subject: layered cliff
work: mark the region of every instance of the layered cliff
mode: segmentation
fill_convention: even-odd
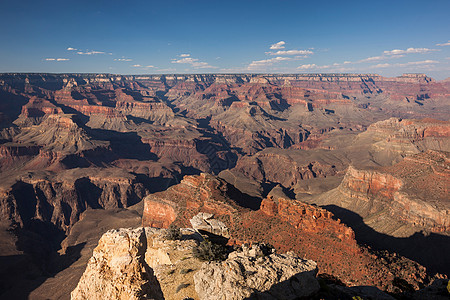
[[[294,250],[301,256],[309,253],[318,263],[320,272],[333,273],[348,284],[381,281],[391,287],[396,275],[416,286],[425,279],[424,270],[406,260],[397,266],[410,270],[403,274],[374,261],[366,248],[358,248],[351,230],[322,209],[304,203],[321,195],[331,202],[315,202],[361,210],[367,224],[387,234],[405,237],[420,229],[431,236],[446,234],[448,226],[444,197],[448,191],[446,152],[450,151],[448,122],[444,122],[450,114],[448,82],[434,80],[422,74],[407,74],[392,79],[372,74],[218,74],[125,76],[110,74],[0,74],[0,178],[2,193],[0,207],[3,223],[14,227],[17,235],[35,229],[42,232],[48,226],[65,234],[69,233],[84,211],[127,207],[139,201],[151,191],[163,191],[189,174],[214,173],[254,198],[241,193],[221,179],[206,176],[188,177],[167,192],[148,197],[144,221],[148,225],[166,227],[172,223],[185,225],[196,212],[214,213],[234,231],[230,243],[239,244],[254,240],[270,242],[284,251]],[[47,249],[43,242],[29,246],[44,253]],[[407,158],[403,162],[405,156],[431,150],[440,151]],[[352,260],[355,269],[340,263]],[[355,236],[359,241],[361,231],[355,230]],[[349,165],[353,166],[340,184]],[[410,275],[414,267],[419,275]],[[398,119],[413,116],[421,119]],[[288,195],[274,193],[278,189]],[[39,241],[43,236],[37,235],[34,240]],[[396,261],[388,255],[386,261]],[[338,216],[337,210],[328,206]]]
[[[181,183],[170,188],[166,191],[150,195],[144,199],[143,226],[167,227],[171,224],[178,224],[182,226],[187,226],[189,220],[199,212],[210,213],[226,225],[230,234],[229,244],[241,245],[245,243],[259,241],[269,243],[281,251],[293,251],[301,256],[305,255],[317,261],[320,273],[333,274],[349,285],[362,284],[369,284],[381,286],[392,284],[392,280],[397,276],[403,278],[418,288],[426,277],[423,268],[404,258],[395,258],[388,255],[391,267],[386,264],[387,260],[379,260],[378,256],[357,245],[352,229],[335,220],[329,211],[294,200],[277,196],[271,196],[263,200],[259,210],[244,209],[241,205],[249,205],[248,199],[224,181],[205,174],[198,176],[186,176]],[[395,271],[391,266],[403,264],[408,268],[401,267],[403,273]],[[417,272],[416,276],[408,272]]]
[[[25,175],[3,181],[1,188],[0,204],[0,218],[4,224],[10,224],[31,230],[34,223],[38,222],[52,224],[57,228],[66,232],[78,221],[82,212],[88,209],[95,209],[102,208],[106,209],[127,207],[137,203],[148,194],[148,190],[136,176],[119,169],[102,170],[98,169],[77,169],[59,172],[55,174],[44,172],[29,173]]]
[[[428,151],[407,157],[401,162],[390,167],[363,170],[350,167],[338,189],[343,196],[343,200],[339,202],[340,206],[353,210],[363,217],[371,217],[382,212],[387,213],[391,218],[416,228],[433,232],[446,233],[450,232],[450,207],[448,201],[448,196],[450,183],[449,172],[449,152]]]

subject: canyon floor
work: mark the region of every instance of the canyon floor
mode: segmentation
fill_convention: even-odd
[[[393,78],[362,74],[310,74],[168,75],[126,76],[110,74],[0,74],[0,287],[0,299],[68,299],[78,283],[101,236],[108,230],[141,226],[167,228],[171,225],[189,227],[189,220],[199,213],[211,213],[228,227],[230,245],[264,242],[283,252],[289,251],[316,262],[319,276],[327,276],[349,287],[375,286],[394,295],[424,288],[435,279],[450,276],[450,79],[437,81],[423,74],[407,74]]]

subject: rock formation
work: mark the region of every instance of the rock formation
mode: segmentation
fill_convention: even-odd
[[[449,170],[449,152],[430,150],[407,157],[402,161],[392,166],[372,169],[356,169],[350,165],[343,180],[337,190],[343,196],[325,199],[322,195],[317,203],[324,204],[337,204],[342,207],[350,209],[365,218],[372,218],[371,223],[381,232],[402,236],[401,231],[394,232],[395,228],[384,227],[384,231],[380,226],[384,226],[385,221],[381,219],[387,217],[420,230],[424,230],[439,233],[450,233],[450,209],[448,197],[450,183]],[[374,215],[378,215],[379,221],[378,227]]]
[[[333,214],[324,209],[291,199],[271,196],[263,200],[259,210],[254,211],[241,207],[238,203],[250,203],[245,200],[245,195],[240,193],[229,184],[222,180],[207,174],[202,174],[198,176],[186,176],[180,184],[171,187],[166,191],[149,195],[144,200],[143,226],[161,226],[168,227],[171,223],[183,226],[190,226],[189,220],[200,213],[214,214],[214,218],[225,224],[230,235],[229,244],[241,245],[245,243],[264,242],[272,245],[281,252],[293,251],[299,255],[309,257],[317,262],[320,273],[327,273],[337,277],[348,285],[368,284],[383,287],[391,285],[395,277],[403,278],[417,288],[427,281],[424,268],[404,258],[387,254],[383,258],[363,247],[358,246],[352,229],[333,219]],[[393,265],[404,265],[397,270]]]
[[[375,236],[374,240],[389,240],[378,250],[391,249],[387,246],[410,240],[411,233],[427,240],[437,238],[436,251],[425,260],[426,252],[414,250],[421,256],[406,255],[434,270],[433,256],[441,257],[448,231],[448,182],[449,122],[449,80],[437,81],[422,74],[406,74],[392,79],[372,74],[215,74],[126,76],[110,74],[0,74],[0,234],[18,242],[13,253],[6,242],[6,253],[24,254],[24,259],[36,262],[46,253],[54,253],[83,216],[91,217],[90,209],[101,209],[106,214],[132,206],[150,193],[163,191],[176,184],[165,193],[156,193],[146,198],[143,221],[146,226],[168,227],[171,223],[190,227],[189,220],[202,212],[197,229],[228,236],[230,245],[256,241],[270,243],[283,252],[292,250],[302,257],[306,255],[318,263],[319,274],[331,273],[348,285],[377,284],[392,291],[395,277],[403,278],[416,288],[428,280],[424,270],[417,264],[402,258],[376,253],[358,246],[362,233]],[[361,214],[367,227],[360,224],[353,230],[336,219],[348,221],[335,206]],[[191,280],[183,291],[195,291]],[[50,276],[44,266],[38,268],[43,276]],[[391,267],[373,257],[382,258],[395,266]],[[435,269],[449,275],[448,267]],[[213,214],[217,223],[212,224],[208,214]],[[221,179],[198,173],[218,174]],[[324,209],[306,203],[326,205]],[[387,235],[381,237],[369,229]]]
[[[181,229],[182,236],[174,240],[168,238],[168,230],[145,227],[109,230],[101,237],[76,287],[71,294],[71,299],[197,299],[201,300],[218,299],[288,299],[311,298],[337,298],[364,297],[378,299],[395,299],[373,286],[362,286],[346,287],[336,281],[332,282],[316,277],[318,270],[317,265],[314,261],[301,258],[293,253],[278,254],[270,246],[256,243],[250,246],[245,244],[237,250],[229,252],[228,257],[221,261],[201,261],[194,253],[203,238],[191,228]],[[427,296],[436,296],[443,292],[444,285],[449,280],[436,280],[433,284],[417,292],[409,290],[405,293],[409,298],[422,299]],[[403,285],[408,284],[398,280]]]
[[[143,228],[133,229],[122,229],[109,231],[102,236],[97,247],[88,263],[86,270],[76,288],[71,294],[71,299],[143,299],[147,298],[158,299],[164,299],[158,283],[152,271],[145,262],[146,238]]]
[[[249,249],[244,247],[243,251],[230,253],[229,258],[223,262],[202,262],[192,256],[192,251],[198,243],[187,230],[186,239],[172,241],[166,239],[164,229],[142,228],[110,230],[101,237],[76,288],[71,293],[71,299],[180,299],[180,297],[189,297],[193,299],[245,299],[249,296],[261,295],[278,299],[295,299],[300,296],[311,296],[320,289],[316,277],[317,267],[314,261],[302,259],[292,254],[264,254],[256,245]],[[217,276],[225,271],[227,276]]]
[[[282,255],[276,254],[264,255],[257,257],[245,253],[231,253],[229,258],[222,262],[212,262],[203,264],[200,270],[194,275],[195,287],[200,299],[244,299],[253,298],[257,299],[261,298],[274,299],[297,299],[301,297],[310,297],[319,291],[319,284],[315,276],[317,272],[317,268],[316,263],[310,260],[304,260],[290,253]]]

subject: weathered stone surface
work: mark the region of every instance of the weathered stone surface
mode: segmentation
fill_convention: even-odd
[[[201,233],[204,232],[209,233],[227,238],[230,238],[230,235],[228,229],[224,223],[218,220],[213,218],[214,216],[213,214],[200,212],[191,219],[190,218],[190,222],[193,228]]]
[[[198,245],[196,233],[191,229],[183,229],[183,238],[179,240],[166,240],[166,229],[148,228],[110,230],[103,235],[88,264],[86,269],[77,286],[71,295],[73,299],[207,299],[217,299],[212,296],[200,294],[196,283],[205,281],[210,283],[212,278],[219,284],[218,270],[211,278],[210,269],[213,263],[205,263],[192,256],[193,250]],[[244,246],[242,250],[231,253],[228,260],[222,263],[215,263],[219,266],[229,266],[233,268],[225,273],[227,281],[219,289],[213,291],[218,299],[242,299],[247,296],[259,294],[264,299],[271,297],[278,299],[294,299],[293,297],[310,295],[318,290],[318,283],[315,277],[317,270],[317,264],[310,260],[301,259],[292,253],[279,255],[273,250],[268,253],[265,246],[257,244],[250,248]],[[237,276],[245,276],[246,280],[236,285]],[[230,294],[239,296],[230,298]]]
[[[146,249],[146,236],[143,228],[125,229],[111,230],[103,235],[93,253],[92,257],[89,261],[86,270],[76,288],[71,294],[71,299],[141,299],[146,298],[163,299],[162,293],[159,284],[156,279],[151,268],[147,265],[144,258]]]
[[[311,296],[319,290],[319,284],[315,276],[317,273],[317,264],[310,260],[304,260],[291,253],[279,255],[280,254],[271,254],[267,256],[262,255],[258,258],[255,254],[259,251],[254,250],[254,255],[238,254],[231,253],[229,258],[222,262],[212,262],[203,264],[201,269],[194,275],[195,287],[200,299],[206,299],[210,300],[221,299],[233,300],[242,299],[281,299],[285,300]]]

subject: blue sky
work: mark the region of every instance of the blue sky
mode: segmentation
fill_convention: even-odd
[[[80,72],[130,74],[187,73],[320,73],[337,72],[360,73],[376,73],[386,76],[397,76],[407,72],[423,72],[439,80],[450,76],[450,0],[408,1],[399,0],[355,1],[299,1],[279,0],[203,1],[189,0],[143,1],[101,0],[57,1],[1,0],[0,5],[0,24],[2,31],[0,50],[0,72]]]

